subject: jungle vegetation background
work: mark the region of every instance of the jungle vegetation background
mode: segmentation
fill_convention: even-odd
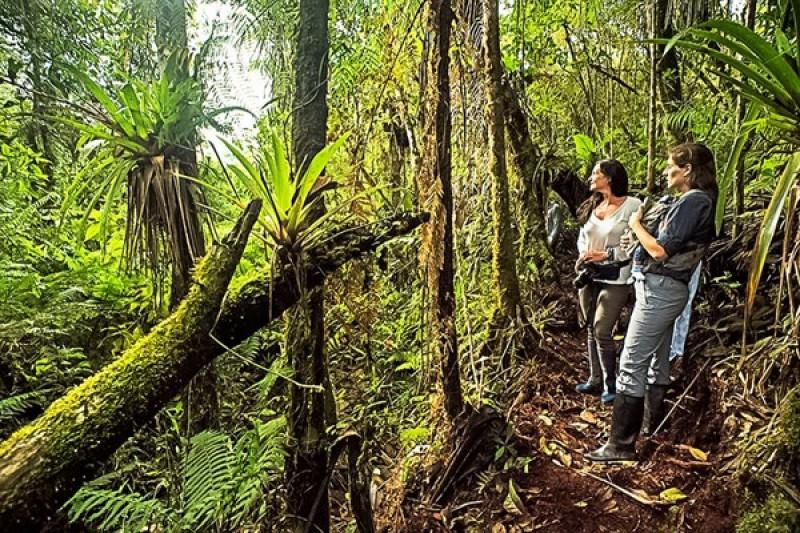
[[[800,15],[797,2],[458,0],[232,0],[223,4],[229,19],[209,31],[198,22],[209,3],[178,0],[0,0],[0,439],[0,476],[9,488],[13,446],[27,445],[25,427],[74,387],[135,348],[189,295],[193,265],[229,231],[251,198],[262,199],[261,213],[228,288],[232,295],[263,275],[296,277],[297,306],[216,359],[67,494],[43,517],[32,517],[35,527],[108,531],[249,531],[391,529],[408,493],[443,490],[431,465],[446,463],[481,406],[502,414],[512,407],[522,376],[532,380],[563,332],[580,337],[568,304],[577,207],[588,195],[585,179],[597,159],[613,157],[625,163],[637,194],[658,194],[667,147],[688,140],[706,143],[716,154],[722,193],[716,219],[722,236],[712,251],[692,338],[699,358],[696,368],[714,378],[718,391],[701,410],[708,418],[717,409],[723,449],[708,474],[737,496],[740,529],[796,531],[800,506],[798,356],[800,263],[797,215],[800,130]],[[374,228],[374,221],[417,211],[431,213],[421,231],[404,230],[369,256],[345,264],[314,289],[305,268],[343,227]],[[505,501],[513,486],[504,482],[531,462],[514,451],[513,428],[489,441],[490,459],[469,489],[476,500]],[[557,202],[567,219],[554,246],[545,242],[545,212]],[[239,48],[252,51],[252,74],[230,66],[226,53]],[[9,516],[29,497],[7,491],[0,515]],[[255,91],[265,98],[255,108],[241,109],[241,94]],[[353,455],[348,468],[335,462],[346,446]]]

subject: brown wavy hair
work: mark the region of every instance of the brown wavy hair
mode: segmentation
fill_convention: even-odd
[[[715,204],[718,196],[718,186],[716,178],[716,168],[714,156],[710,149],[703,144],[695,143],[686,143],[675,146],[671,149],[669,153],[674,163],[680,167],[684,167],[691,164],[692,168],[686,179],[691,189],[699,189],[704,191],[710,195]]]

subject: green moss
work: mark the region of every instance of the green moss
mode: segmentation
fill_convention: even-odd
[[[772,493],[765,502],[753,506],[737,520],[736,533],[792,533],[800,530],[800,510],[781,493]]]
[[[796,386],[789,395],[782,408],[781,413],[781,443],[792,458],[800,458],[800,386]]]

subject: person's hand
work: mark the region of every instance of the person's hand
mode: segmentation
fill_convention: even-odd
[[[591,250],[586,252],[585,252],[583,257],[584,261],[591,262],[600,262],[606,260],[608,256],[605,250]]]
[[[640,224],[642,216],[643,216],[643,209],[640,207],[637,211],[632,214],[629,220],[629,227],[633,228],[637,225]]]

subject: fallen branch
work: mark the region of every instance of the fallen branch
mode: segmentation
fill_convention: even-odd
[[[706,360],[699,372],[696,373],[692,380],[689,384],[664,418],[654,431],[652,432],[651,437],[655,436],[660,430],[664,425],[669,418],[687,395],[689,391],[693,386],[701,374],[704,372],[710,361],[711,360]]]
[[[574,470],[579,474],[603,483],[615,490],[631,498],[637,502],[651,507],[666,506],[673,505],[673,502],[666,502],[645,497],[621,486],[616,484],[609,480],[593,474],[589,472],[583,472],[578,470]]]

